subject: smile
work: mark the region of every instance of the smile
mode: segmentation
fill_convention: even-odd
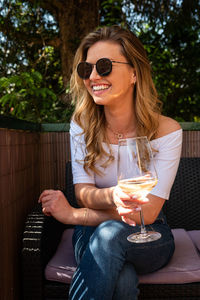
[[[92,87],[93,91],[99,91],[104,90],[109,88],[109,86],[107,85],[96,85]]]

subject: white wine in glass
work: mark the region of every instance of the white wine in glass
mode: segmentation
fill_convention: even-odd
[[[127,194],[135,196],[139,198],[145,198],[150,192],[157,183],[157,175],[154,164],[153,159],[153,154],[150,143],[146,137],[135,137],[137,138],[120,139],[118,145],[118,186]],[[161,236],[160,232],[151,231],[147,231],[145,227],[142,209],[141,205],[140,215],[141,221],[141,228],[140,232],[134,233],[127,237],[128,241],[138,243],[142,243],[154,241],[160,238]]]

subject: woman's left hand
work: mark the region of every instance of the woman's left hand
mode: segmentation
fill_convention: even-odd
[[[149,201],[146,197],[146,199],[137,198],[137,196],[133,195],[129,195],[125,193],[117,186],[114,188],[113,195],[114,202],[117,208],[118,214],[121,216],[122,220],[130,225],[134,225],[136,224],[134,220],[134,214],[139,212],[141,209],[141,204],[144,204],[148,202]]]
[[[68,202],[66,198],[63,193],[59,190],[44,190],[41,194],[39,198],[38,202],[42,203],[42,210],[44,214],[48,216],[52,216],[59,221],[66,224],[73,224],[73,219],[72,221],[74,209]]]

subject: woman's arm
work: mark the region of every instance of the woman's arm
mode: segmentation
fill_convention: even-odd
[[[62,192],[58,190],[44,190],[39,198],[39,202],[42,203],[43,213],[48,216],[52,216],[59,221],[65,224],[81,225],[94,226],[98,225],[104,221],[112,219],[120,220],[121,218],[117,212],[116,207],[111,209],[105,210],[98,210],[87,208],[75,208],[70,205]]]
[[[75,187],[77,200],[79,198],[78,202],[81,207],[85,207],[95,210],[94,216],[99,218],[103,217],[103,212],[111,218],[117,214],[119,214],[120,218],[123,217],[123,220],[130,224],[140,224],[139,204],[143,204],[143,212],[144,216],[145,224],[150,224],[154,222],[163,206],[165,199],[150,194],[146,197],[148,198],[148,203],[143,199],[139,199],[133,198],[128,195],[124,193],[116,187],[101,189],[99,189],[92,185],[86,184],[77,184]],[[116,207],[118,209],[116,212]],[[97,214],[99,210],[99,215]]]
[[[110,209],[99,209],[97,210],[89,208],[80,208],[78,209],[71,206],[62,192],[57,190],[47,190],[43,191],[38,201],[42,203],[43,213],[48,216],[52,216],[59,221],[65,224],[96,226],[105,221],[110,219],[121,220],[122,215],[124,217],[124,221],[131,225],[140,224],[140,217],[137,203],[141,203],[142,200],[136,199],[132,199],[128,196],[122,192],[116,189],[114,193],[114,198],[117,205]],[[149,197],[150,201],[143,206],[143,210],[145,217],[145,224],[151,224],[157,216],[164,202],[164,200],[150,194]],[[119,202],[116,200],[120,198]],[[118,208],[119,210],[115,209]]]
[[[77,201],[80,207],[86,207],[94,209],[99,209],[106,210],[115,207],[115,205],[113,199],[113,195],[114,187],[98,189],[94,184],[90,184],[80,183],[79,184],[75,184],[75,193]]]

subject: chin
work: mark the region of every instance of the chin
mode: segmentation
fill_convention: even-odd
[[[94,97],[93,100],[95,103],[95,104],[100,105],[106,105],[106,103],[108,102],[103,99],[98,98]]]

